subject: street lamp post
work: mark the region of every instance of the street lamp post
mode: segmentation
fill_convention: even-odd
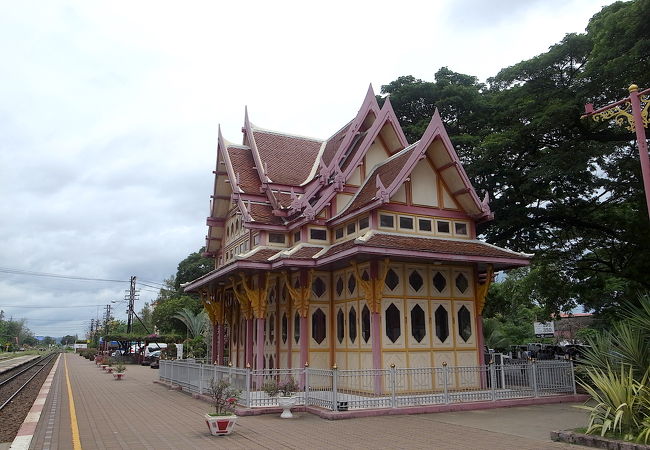
[[[580,118],[591,117],[596,121],[602,121],[613,119],[620,125],[625,125],[627,120],[627,129],[636,132],[637,144],[638,146],[648,214],[650,219],[650,160],[648,154],[648,149],[645,130],[648,124],[648,111],[650,104],[650,88],[639,92],[638,85],[632,84],[629,88],[630,96],[616,102],[595,110],[592,104],[585,104],[585,114]]]

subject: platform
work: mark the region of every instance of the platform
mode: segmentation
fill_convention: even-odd
[[[241,417],[232,436],[211,437],[202,417],[210,406],[188,395],[152,382],[157,378],[158,370],[140,366],[127,366],[126,379],[119,381],[97,368],[95,364],[77,355],[65,354],[82,449],[202,449],[227,448],[232,449],[281,448],[310,449],[329,448],[365,448],[508,449],[575,448],[565,444],[551,442],[548,435],[551,430],[585,426],[585,413],[567,404],[534,406],[453,413],[374,417],[336,421],[325,420],[308,413],[296,413],[294,419],[281,419],[276,415]],[[52,384],[29,449],[72,449],[71,417],[63,358],[54,375]]]
[[[8,359],[4,359],[0,361],[0,374],[4,373],[14,368],[27,363],[31,361],[40,357],[39,355],[23,355],[25,356],[20,356]]]

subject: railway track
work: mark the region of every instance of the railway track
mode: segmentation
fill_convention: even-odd
[[[0,380],[0,424],[0,442],[8,442],[12,440],[34,401],[59,352],[55,352],[43,356],[38,359],[4,374]]]
[[[34,362],[28,363],[26,367],[21,366],[15,369],[17,373],[10,372],[8,377],[0,382],[0,411],[1,411],[28,386],[31,381],[58,355],[58,351],[41,357]]]

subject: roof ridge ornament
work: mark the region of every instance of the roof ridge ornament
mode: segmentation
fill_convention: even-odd
[[[388,202],[390,198],[389,193],[387,189],[382,182],[380,177],[378,173],[376,176],[376,185],[377,191],[375,196],[376,198],[381,200],[382,203],[386,203]]]

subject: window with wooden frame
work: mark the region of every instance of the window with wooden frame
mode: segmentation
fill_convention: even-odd
[[[395,216],[391,214],[383,214],[383,213],[379,215],[379,227],[382,228],[387,228],[394,229],[395,227]]]
[[[323,228],[310,228],[310,238],[311,240],[322,241],[327,241],[327,229]]]

